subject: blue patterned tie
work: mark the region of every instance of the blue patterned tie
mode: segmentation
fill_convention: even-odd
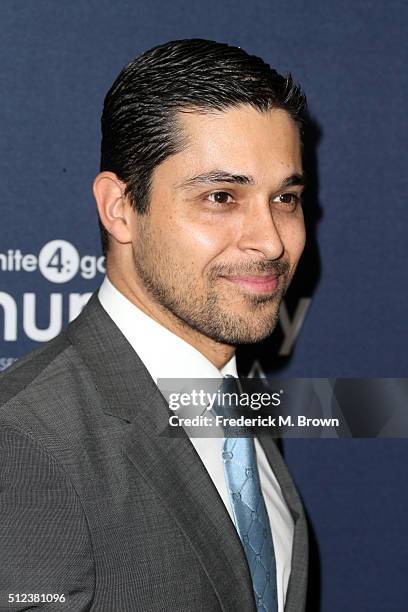
[[[278,612],[276,581],[276,564],[271,529],[261,488],[255,452],[254,439],[246,437],[233,437],[224,439],[222,456],[224,465],[224,474],[233,512],[234,522],[245,552],[250,570],[257,608],[258,612]],[[239,393],[238,387],[235,377],[226,376],[221,387],[222,391]],[[224,407],[215,406],[214,411],[218,414],[224,410],[225,415]]]

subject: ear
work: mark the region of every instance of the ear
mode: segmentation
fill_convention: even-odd
[[[100,219],[107,232],[120,243],[125,244],[131,242],[131,236],[129,220],[130,205],[124,195],[125,185],[113,172],[104,171],[98,174],[94,180],[93,187],[93,192],[96,202]]]

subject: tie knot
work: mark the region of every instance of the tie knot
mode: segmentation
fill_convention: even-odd
[[[240,390],[239,379],[234,376],[230,374],[226,374],[225,376],[224,374],[223,380],[220,386],[220,389],[222,389],[226,391],[226,392],[235,393],[237,394],[237,397],[240,393]]]
[[[237,411],[239,404],[239,399],[240,391],[238,383],[238,379],[231,375],[225,375],[218,389],[217,397],[213,407],[213,412],[218,416],[232,417],[237,416]]]
[[[218,389],[217,396],[212,408],[212,411],[215,416],[223,418],[222,428],[223,428],[224,437],[233,437],[251,435],[250,429],[243,423],[243,419],[247,416],[247,408],[241,406],[242,392],[240,380],[234,376],[230,375],[225,375]]]

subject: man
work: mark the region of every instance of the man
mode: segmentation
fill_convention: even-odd
[[[261,538],[263,549],[255,555],[249,535],[244,535],[237,515],[249,509],[234,505],[240,495],[230,496],[232,486],[222,463],[233,457],[218,438],[198,439],[164,436],[170,410],[156,384],[158,378],[236,378],[235,349],[238,344],[258,342],[269,335],[277,322],[279,306],[297,266],[305,241],[301,196],[303,185],[300,136],[305,100],[299,89],[260,60],[237,48],[205,40],[183,40],[160,45],[135,59],[123,70],[106,96],[102,120],[101,171],[93,182],[107,262],[107,276],[99,291],[64,333],[20,361],[4,375],[1,386],[1,610],[41,609],[102,612],[147,611],[304,611],[307,568],[307,543],[305,521],[298,495],[272,438],[264,434],[246,446],[246,473],[251,475],[259,511],[265,513],[262,533],[257,531],[260,516],[253,510],[252,537]]]

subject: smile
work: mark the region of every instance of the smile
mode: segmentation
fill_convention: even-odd
[[[248,289],[253,292],[260,293],[269,293],[273,291],[278,287],[279,281],[279,275],[273,275],[263,276],[257,275],[259,276],[247,276],[225,277],[227,280],[246,289]]]

